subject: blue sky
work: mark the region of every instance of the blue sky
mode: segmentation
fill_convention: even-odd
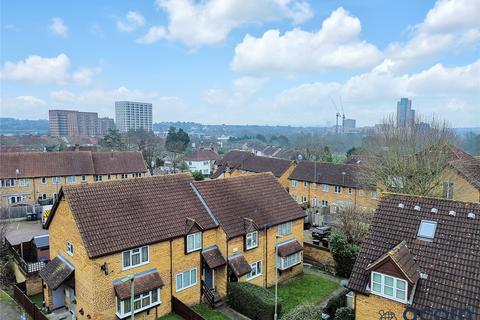
[[[335,122],[335,104],[342,102],[347,117],[356,118],[358,125],[372,125],[388,114],[394,112],[397,100],[403,96],[412,97],[414,109],[426,116],[437,115],[457,127],[480,126],[480,17],[480,0],[398,1],[360,0],[338,1],[275,0],[235,0],[79,1],[16,1],[1,2],[1,116],[36,119],[47,119],[50,107],[99,112],[100,116],[114,116],[114,100],[136,100],[152,102],[154,106],[154,121],[197,121],[202,123],[320,125]]]

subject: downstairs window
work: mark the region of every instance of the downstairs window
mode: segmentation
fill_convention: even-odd
[[[160,287],[151,291],[145,293],[139,294],[134,296],[134,314],[148,309],[158,305],[161,303],[160,296]],[[117,317],[124,318],[131,315],[131,299],[119,300],[117,297]]]

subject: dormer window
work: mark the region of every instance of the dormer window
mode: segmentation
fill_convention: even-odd
[[[254,231],[254,232],[247,233],[246,238],[246,243],[245,241],[246,246],[246,250],[249,250],[257,247],[258,245],[258,231]]]
[[[188,253],[201,249],[202,245],[202,234],[201,232],[197,232],[192,234],[187,235],[186,242],[187,240],[187,253]]]
[[[436,229],[437,223],[434,221],[422,220],[420,224],[417,236],[419,239],[428,241],[432,241],[434,237]]]
[[[381,296],[401,302],[406,303],[407,301],[407,287],[408,289],[407,281],[399,278],[376,272],[371,272],[371,292],[377,295]]]

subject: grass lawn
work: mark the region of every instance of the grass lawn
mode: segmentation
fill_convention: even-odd
[[[179,316],[175,314],[171,313],[171,314],[158,318],[158,320],[182,320],[184,319]]]
[[[43,294],[41,293],[29,297],[34,304],[39,308],[41,309],[43,306]]]
[[[297,306],[301,305],[318,303],[324,300],[336,289],[340,287],[340,285],[334,281],[310,274],[305,274],[300,277],[288,283],[284,284],[278,286],[278,294],[282,302],[282,315],[287,313]],[[276,288],[272,287],[268,289],[274,292]]]
[[[192,309],[202,316],[207,320],[230,320],[230,318],[215,310],[211,308],[204,304],[199,304],[192,306]]]

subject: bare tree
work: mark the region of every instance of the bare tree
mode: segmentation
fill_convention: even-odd
[[[357,206],[350,205],[348,206],[340,206],[337,211],[335,215],[335,223],[336,227],[342,231],[347,237],[349,243],[360,244],[365,238],[367,234],[369,226],[373,217],[374,210]]]
[[[367,187],[375,187],[383,191],[429,196],[441,196],[443,179],[442,175],[449,162],[452,160],[451,144],[456,140],[452,131],[445,122],[441,122],[434,119],[424,123],[418,117],[414,124],[403,127],[396,125],[393,115],[383,121],[381,125],[377,126],[375,133],[365,143],[362,154],[362,169],[359,175],[361,182]]]

